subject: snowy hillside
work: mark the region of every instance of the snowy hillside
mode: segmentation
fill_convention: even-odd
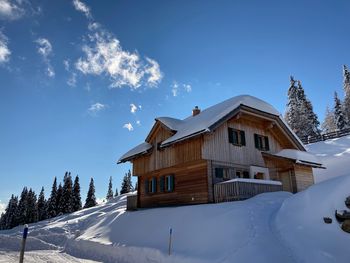
[[[314,174],[315,182],[319,182],[338,176],[349,174],[350,160],[350,136],[343,137],[306,145],[308,151],[316,154],[323,163],[323,165],[328,169],[314,169]]]
[[[334,209],[345,209],[344,201],[346,196],[350,196],[350,176],[347,172],[350,155],[350,136],[309,145],[309,150],[317,153],[328,169],[316,169],[316,181],[324,181],[313,186],[303,192],[294,195],[284,192],[262,194],[246,201],[203,205],[149,209],[132,212],[125,212],[126,195],[95,207],[34,224],[30,226],[25,262],[126,262],[272,262],[283,262],[287,263],[302,262],[327,262],[348,263],[350,256],[350,235],[342,231],[334,217]],[[10,230],[0,232],[0,262],[18,262],[18,253],[22,228],[18,227]],[[173,237],[172,256],[168,255],[169,228],[173,228]],[[329,217],[333,219],[333,224],[325,224],[322,217]]]

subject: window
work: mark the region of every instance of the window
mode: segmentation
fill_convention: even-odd
[[[230,169],[228,168],[215,168],[215,177],[218,178],[226,180],[231,179],[230,173]],[[232,172],[234,171],[231,168]]]
[[[166,192],[170,192],[174,191],[174,184],[175,180],[174,179],[174,175],[169,175],[165,176],[165,190]]]
[[[250,178],[250,176],[248,171],[243,171],[243,178]]]
[[[223,178],[223,168],[215,168],[215,177],[218,178]]]
[[[255,134],[254,133],[255,147],[258,149],[264,151],[269,151],[269,144],[268,137],[266,136]]]
[[[145,183],[145,192],[148,193],[156,193],[157,189],[157,181],[156,177],[152,177],[150,180],[146,180]]]
[[[250,178],[249,173],[249,171],[243,170],[236,170],[236,178],[248,178],[248,179]]]
[[[246,144],[245,136],[245,132],[244,131],[231,128],[228,128],[229,140],[229,142],[233,144],[233,145],[240,146],[245,146]]]

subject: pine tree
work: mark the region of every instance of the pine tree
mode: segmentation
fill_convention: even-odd
[[[24,187],[21,194],[18,205],[16,220],[19,225],[23,225],[23,224],[27,223],[27,216],[28,210],[27,212],[28,202],[28,192],[27,187]]]
[[[131,178],[131,174],[130,169],[125,175],[123,178],[123,180],[120,193],[121,194],[129,193],[129,192],[133,191],[133,188]]]
[[[82,207],[81,197],[80,192],[80,188],[79,177],[78,174],[75,178],[73,188],[73,211],[77,211],[81,209]]]
[[[33,223],[38,221],[38,215],[37,202],[37,198],[35,192],[30,188],[27,195],[27,208],[26,223]]]
[[[48,217],[50,218],[54,217],[58,214],[57,211],[57,179],[55,176],[54,181],[52,187],[51,193],[50,197],[48,201],[48,209],[47,207],[48,213]]]
[[[5,230],[6,229],[5,222],[5,213],[2,212],[0,216],[0,230]]]
[[[18,225],[17,220],[18,199],[18,197],[13,195],[12,195],[5,210],[5,212],[1,217],[0,229],[10,229]]]
[[[296,85],[295,86],[296,81],[295,81],[293,76],[290,76],[290,86],[288,90],[288,98],[286,114],[285,113],[285,118],[288,124],[292,130],[298,134],[299,132],[299,126],[298,124],[300,115],[298,101],[298,91]]]
[[[114,197],[117,197],[119,195],[118,188],[116,188],[114,195]]]
[[[350,73],[346,65],[344,65],[343,68],[343,87],[345,95],[344,98],[343,107],[343,111],[345,122],[347,127],[350,126]]]
[[[45,199],[44,191],[44,187],[42,187],[42,188],[39,195],[37,204],[38,214],[38,221],[44,220],[48,218],[47,213],[47,203]]]
[[[337,129],[335,121],[335,118],[334,111],[330,111],[329,107],[327,105],[326,110],[325,117],[321,127],[323,132],[323,133],[327,133],[335,131]]]
[[[344,129],[346,125],[345,120],[342,109],[343,108],[340,100],[338,97],[337,92],[336,91],[334,94],[334,114],[336,127],[339,131],[340,130]]]
[[[84,208],[87,208],[95,206],[97,204],[95,195],[95,191],[94,182],[93,178],[91,178],[88,191],[87,196],[85,203]]]
[[[69,213],[73,212],[73,185],[72,181],[71,174],[70,172],[66,172],[64,178],[63,190],[62,197],[62,201],[61,201],[63,209],[62,212],[65,213]]]
[[[113,188],[112,183],[112,177],[110,177],[109,182],[108,189],[107,193],[106,198],[107,201],[113,198],[113,193],[112,186]]]
[[[57,190],[56,207],[57,216],[62,215],[64,210],[63,197],[63,188],[61,183],[60,183]]]
[[[309,136],[314,136],[320,134],[318,116],[314,113],[311,101],[308,100],[306,96],[303,88],[300,81],[297,81],[298,85],[296,87],[295,82],[296,82],[292,76],[290,86],[288,90],[288,98],[287,109],[285,117],[289,125],[296,134],[301,138]]]

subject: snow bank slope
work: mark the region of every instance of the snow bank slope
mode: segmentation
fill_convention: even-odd
[[[342,210],[346,208],[344,202],[345,198],[350,195],[350,176],[341,176],[312,186],[305,191],[296,194],[285,200],[277,214],[275,220],[276,228],[282,237],[286,244],[301,262],[339,262],[350,262],[350,235],[342,231],[334,216],[335,209]],[[329,217],[333,219],[333,224],[325,224],[322,217]]]
[[[307,150],[312,153],[316,154],[323,164],[327,169],[313,169],[315,182],[319,182],[338,176],[349,174],[350,162],[350,136],[343,137],[306,145]]]

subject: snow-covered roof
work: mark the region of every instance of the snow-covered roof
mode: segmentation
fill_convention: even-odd
[[[163,142],[160,146],[165,146],[172,143],[192,136],[207,131],[211,131],[213,125],[225,117],[240,106],[240,105],[244,105],[251,108],[267,113],[277,116],[281,115],[275,108],[266,102],[259,99],[255,97],[248,95],[241,95],[229,99],[222,102],[206,109],[202,111],[196,116],[191,116],[183,120],[174,119],[170,118],[165,119],[164,117],[156,119],[162,122],[164,120],[167,122],[164,125],[173,127],[177,132],[172,136]]]
[[[165,140],[161,143],[160,147],[165,147],[173,143],[178,142],[202,133],[213,131],[218,123],[225,118],[242,105],[255,110],[275,116],[281,120],[282,125],[288,129],[290,133],[300,145],[303,149],[303,144],[300,140],[285,122],[278,111],[268,103],[255,97],[248,95],[241,95],[226,100],[210,107],[202,111],[198,114],[194,116],[191,115],[183,120],[169,117],[157,117],[155,120],[160,122],[171,130],[175,132],[174,135]],[[137,155],[146,151],[144,150],[139,150],[139,146],[142,149],[146,146],[148,151],[151,147],[149,144],[141,144],[130,151],[121,157],[118,162],[128,161],[126,159],[132,157],[131,153]],[[127,155],[127,158],[123,157]]]
[[[121,156],[117,162],[118,163],[124,162],[129,160],[130,158],[135,156],[138,155],[146,153],[152,148],[152,145],[146,142],[144,142],[133,148],[126,153],[122,156]]]
[[[175,131],[179,130],[181,126],[183,123],[183,121],[175,118],[167,117],[158,117],[154,120],[158,120],[159,121],[166,126],[171,130]]]
[[[320,168],[324,168],[322,165],[322,163],[318,157],[311,153],[305,151],[301,151],[293,149],[284,149],[279,152],[274,154],[269,154],[275,156],[289,159],[293,160],[297,163],[300,164],[309,165],[313,165]]]

